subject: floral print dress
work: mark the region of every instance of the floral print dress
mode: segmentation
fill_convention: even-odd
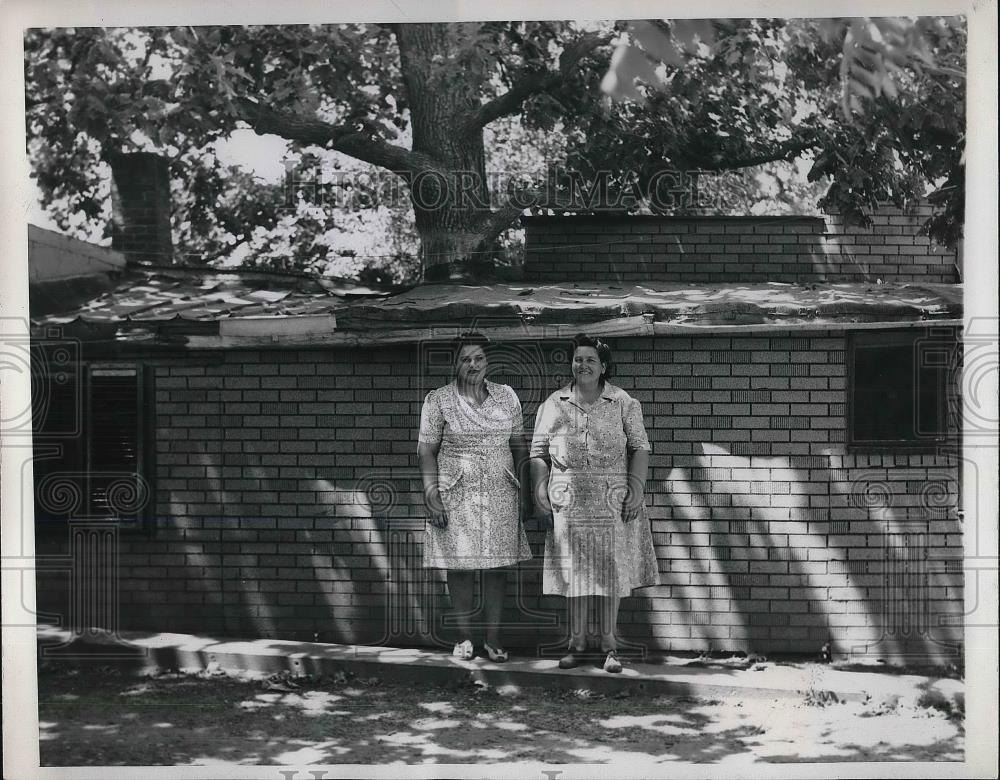
[[[523,429],[521,404],[509,386],[486,381],[487,397],[481,405],[475,405],[462,396],[454,382],[429,392],[422,407],[419,435],[419,442],[439,446],[437,458],[439,489],[448,522],[444,529],[428,525],[424,545],[424,566],[429,568],[474,569],[503,567],[532,557],[527,537],[519,519],[519,481],[515,473],[510,443],[511,434],[520,434]]]
[[[571,385],[551,394],[538,409],[530,456],[543,458],[550,463],[548,494],[553,510],[554,527],[546,534],[543,574],[543,593],[575,597],[587,595],[628,596],[634,588],[659,584],[659,573],[646,508],[629,524],[622,521],[622,506],[627,490],[628,450],[650,449],[639,402],[619,387],[606,383],[600,397],[591,407],[577,405]]]

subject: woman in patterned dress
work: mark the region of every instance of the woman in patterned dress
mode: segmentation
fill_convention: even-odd
[[[424,567],[447,569],[447,583],[460,635],[452,654],[467,661],[474,656],[470,619],[472,613],[475,579],[481,572],[485,629],[484,649],[491,661],[504,662],[508,657],[500,641],[499,630],[507,579],[506,567],[532,557],[522,522],[531,503],[526,490],[523,501],[519,474],[526,470],[527,449],[523,440],[522,408],[511,387],[486,380],[488,339],[479,334],[468,334],[455,341],[456,380],[427,394],[421,413],[418,450],[426,504],[431,517],[424,544]]]
[[[597,610],[604,669],[612,673],[621,672],[615,633],[620,598],[635,588],[659,584],[659,573],[643,499],[650,451],[639,402],[607,381],[613,367],[610,346],[580,333],[573,341],[572,383],[550,395],[538,409],[530,453],[533,490],[540,515],[550,518],[546,537],[543,576],[543,593],[566,596],[570,633],[569,652],[559,661],[560,668],[573,668],[586,648],[588,612]]]

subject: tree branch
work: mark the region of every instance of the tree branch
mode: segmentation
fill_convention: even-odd
[[[495,211],[491,212],[485,216],[479,228],[481,234],[477,249],[484,249],[490,246],[496,238],[513,224],[520,217],[523,212],[541,200],[541,193],[533,189],[527,188],[512,191],[507,203]]]
[[[200,256],[198,262],[204,265],[210,264],[224,257],[229,257],[233,252],[238,247],[249,242],[253,237],[252,232],[245,232],[239,236],[235,242],[221,247],[215,251],[208,254]]]
[[[558,70],[546,70],[529,73],[523,76],[507,91],[479,107],[463,122],[463,129],[466,134],[476,132],[500,117],[517,113],[525,100],[534,95],[548,91],[559,85],[577,66],[579,62],[600,46],[609,43],[612,39],[611,35],[588,34],[583,36],[565,48],[560,56]]]
[[[755,166],[771,162],[788,160],[793,158],[802,152],[815,147],[819,141],[817,137],[811,136],[803,139],[791,139],[770,150],[753,155],[733,158],[726,158],[723,153],[714,154],[709,158],[695,158],[688,161],[695,166],[705,171],[716,171],[733,170]]]
[[[286,139],[338,151],[360,160],[389,170],[405,178],[417,172],[440,169],[438,163],[431,157],[383,141],[349,127],[334,125],[318,119],[281,112],[247,98],[237,98],[235,102],[239,118],[246,122],[258,134],[274,134]]]

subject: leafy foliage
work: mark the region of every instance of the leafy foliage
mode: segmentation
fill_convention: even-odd
[[[809,154],[814,160],[809,179],[827,186],[818,206],[842,212],[849,222],[865,225],[878,205],[889,200],[903,207],[924,196],[940,208],[923,228],[941,243],[953,245],[961,235],[964,200],[964,71],[966,36],[964,20],[958,18],[860,19],[843,20],[687,20],[683,22],[633,22],[628,25],[630,41],[619,44],[602,88],[623,103],[616,109],[586,117],[580,136],[587,138],[572,150],[577,167],[596,171],[620,160],[620,169],[639,172],[640,183],[647,184],[665,164],[679,170],[731,170]]]
[[[351,160],[357,171],[385,170],[408,185],[421,175],[498,167],[537,183],[557,163],[587,179],[605,176],[611,189],[637,187],[636,210],[692,210],[692,202],[652,203],[647,195],[668,169],[683,172],[695,188],[711,172],[754,171],[724,186],[733,202],[757,208],[776,184],[786,199],[814,197],[815,190],[788,177],[794,160],[811,157],[813,186],[824,188],[821,204],[862,223],[881,200],[909,202],[933,183],[939,212],[926,227],[937,240],[952,244],[962,232],[965,28],[961,18],[915,20],[694,20],[589,23],[539,21],[412,25],[300,25],[28,30],[24,40],[29,153],[44,205],[67,231],[81,218],[99,222],[105,215],[107,159],[111,152],[154,151],[167,157],[175,184],[174,230],[187,257],[205,262],[243,252],[247,263],[320,269],[337,260],[346,273],[388,262],[400,278],[417,237],[425,250],[433,241],[458,258],[490,248],[521,210],[501,202],[462,209],[451,199],[436,213],[420,202],[387,204],[369,216],[288,200],[279,184],[257,181],[249,173],[218,162],[218,143],[247,127],[287,139],[290,154]],[[369,245],[351,240],[356,231],[373,228],[390,239]],[[627,31],[633,44],[615,47],[612,39]],[[761,166],[772,166],[768,188],[760,184]],[[606,101],[602,87],[631,100]]]

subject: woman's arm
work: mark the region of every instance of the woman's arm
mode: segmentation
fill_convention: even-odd
[[[537,410],[529,454],[530,460],[531,492],[537,516],[542,527],[549,528],[553,526],[552,508],[548,498],[549,464],[549,448],[551,437],[552,418],[549,400],[541,404]]]
[[[528,447],[523,438],[523,433],[519,432],[511,436],[510,443],[514,464],[514,469],[520,485],[519,498],[519,512],[522,522],[531,516],[533,510],[530,487],[531,482],[528,453]]]
[[[623,522],[629,522],[634,519],[640,514],[644,499],[645,484],[648,476],[649,450],[643,449],[633,450],[629,459],[628,474],[628,488],[623,508]]]
[[[640,514],[643,506],[645,486],[647,480],[650,454],[649,440],[645,430],[640,402],[630,397],[623,409],[623,428],[626,435],[629,454],[628,473],[628,487],[623,506],[622,518],[624,522],[629,522]]]
[[[532,456],[530,460],[530,465],[532,492],[537,515],[543,527],[552,527],[552,508],[548,496],[549,466],[543,457]]]
[[[439,491],[438,480],[437,455],[441,445],[445,424],[445,420],[435,393],[431,391],[425,398],[421,411],[418,439],[418,455],[422,479],[425,504],[430,513],[430,523],[441,529],[447,525],[447,519]]]
[[[505,386],[509,396],[511,423],[511,432],[509,443],[513,459],[514,470],[519,486],[519,519],[523,524],[533,514],[530,485],[530,474],[528,464],[528,455],[529,449],[525,434],[523,423],[523,412],[519,399],[513,389]]]
[[[427,508],[431,515],[430,521],[435,527],[442,528],[447,525],[447,520],[440,494],[438,484],[437,455],[440,445],[421,442],[418,445],[418,453],[423,486],[424,500]]]

